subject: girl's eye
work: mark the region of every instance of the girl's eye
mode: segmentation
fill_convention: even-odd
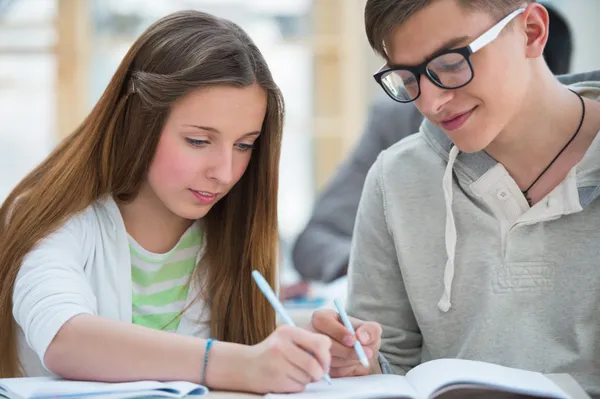
[[[253,144],[238,143],[240,144],[236,144],[239,150],[244,151],[249,151],[255,148],[255,145]]]
[[[201,147],[208,143],[208,141],[206,140],[195,139],[189,138],[185,138],[186,142],[195,147]]]

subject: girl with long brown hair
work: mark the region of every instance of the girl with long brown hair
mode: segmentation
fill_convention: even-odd
[[[130,48],[98,103],[81,125],[54,150],[52,154],[18,184],[0,208],[0,378],[54,374],[71,379],[117,381],[149,379],[196,381],[217,389],[282,392],[302,390],[307,383],[321,379],[328,368],[330,339],[295,327],[275,329],[275,313],[251,279],[251,270],[258,269],[272,286],[276,281],[278,168],[284,108],[282,97],[259,50],[237,25],[201,12],[187,11],[169,15],[150,26]]]

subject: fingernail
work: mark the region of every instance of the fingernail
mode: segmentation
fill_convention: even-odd
[[[352,346],[354,343],[354,337],[350,335],[345,335],[343,339],[343,343],[347,346]]]
[[[370,340],[370,338],[369,334],[365,332],[366,333],[360,333],[360,334],[359,338],[362,344],[368,344]]]

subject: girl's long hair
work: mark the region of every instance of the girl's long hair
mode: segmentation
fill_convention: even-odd
[[[251,270],[258,269],[271,285],[275,285],[278,235],[277,211],[278,171],[284,108],[282,97],[259,50],[243,30],[233,23],[198,11],[182,11],[165,17],[150,26],[135,42],[125,56],[100,99],[80,126],[13,189],[0,209],[0,378],[23,375],[17,352],[16,326],[12,314],[12,296],[16,277],[25,256],[41,240],[98,199],[111,194],[116,201],[126,202],[134,199],[146,175],[155,152],[161,130],[173,103],[192,90],[217,85],[247,87],[257,83],[267,92],[267,110],[261,133],[245,174],[226,196],[203,218],[207,251],[201,263],[208,268],[202,292],[208,298],[211,314],[210,328],[214,338],[244,344],[255,344],[267,337],[275,328],[275,313],[252,281]],[[200,267],[196,269],[191,283],[200,284]]]

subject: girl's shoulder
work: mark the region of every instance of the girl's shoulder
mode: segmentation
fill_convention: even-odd
[[[97,200],[81,211],[69,217],[65,222],[42,241],[49,241],[55,244],[65,243],[69,242],[73,244],[77,243],[79,248],[85,253],[92,252],[99,243],[107,244],[107,238],[112,241],[125,238],[125,228],[120,213],[119,209],[112,197],[106,197]]]

